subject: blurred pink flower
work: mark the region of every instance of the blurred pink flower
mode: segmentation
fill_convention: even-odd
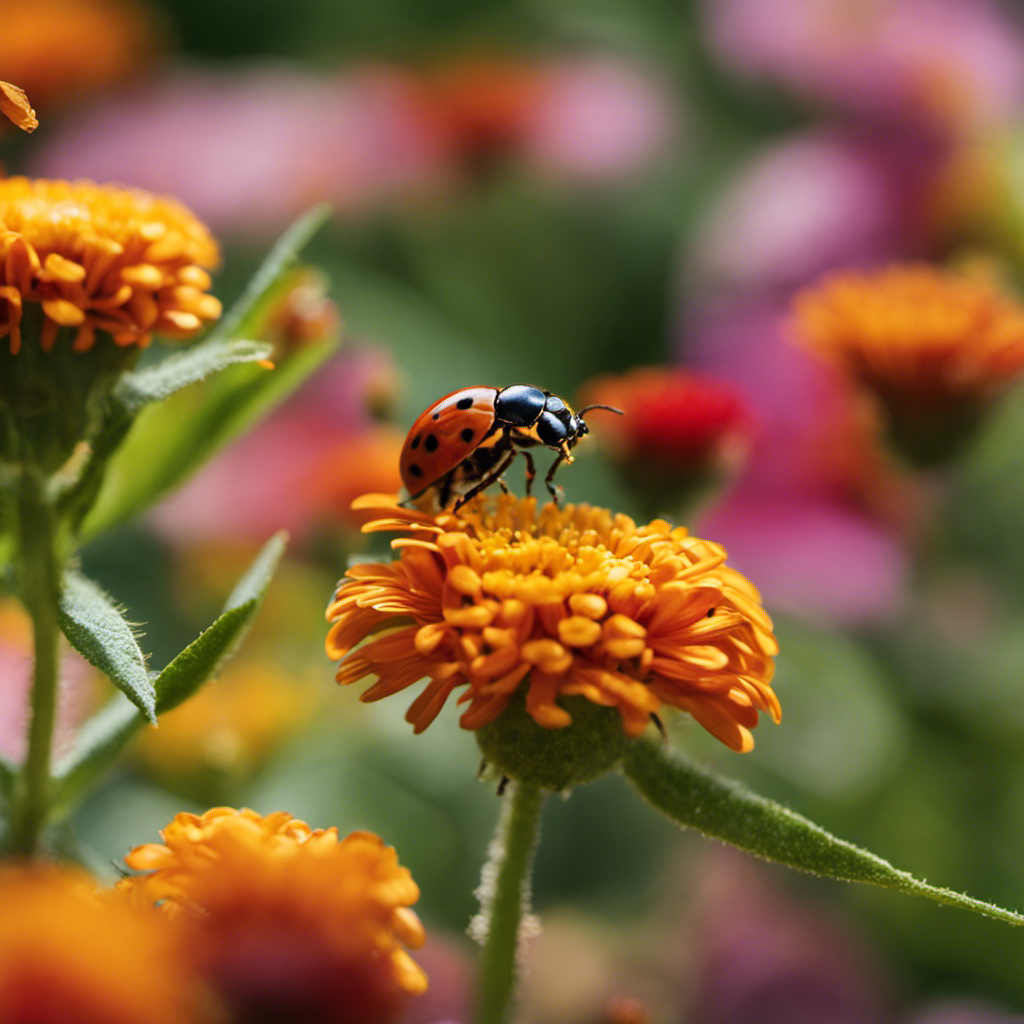
[[[879,969],[863,944],[836,921],[829,919],[825,913],[799,904],[774,884],[771,872],[752,859],[723,848],[712,847],[700,867],[689,933],[697,948],[689,1020],[722,1024],[863,1024],[890,1020]]]
[[[558,59],[542,68],[538,100],[534,116],[526,128],[525,154],[537,167],[555,177],[599,181],[622,179],[642,170],[680,136],[682,124],[678,100],[671,95],[666,84],[648,70],[608,56]]]
[[[795,284],[830,267],[888,256],[900,242],[904,204],[891,167],[875,152],[848,135],[817,131],[787,138],[759,152],[725,187],[699,233],[690,258],[695,272],[703,279],[739,287],[773,287]]]
[[[0,680],[4,681],[0,689],[0,755],[17,765],[24,757],[32,680],[32,628],[27,614],[15,600],[8,598],[0,600]],[[80,656],[62,643],[60,666],[60,687],[53,749],[58,755],[69,750],[76,729],[95,705],[97,692],[97,672]]]
[[[892,114],[943,129],[959,130],[997,122],[1014,115],[1024,95],[1024,39],[1020,24],[990,0],[708,0],[707,25],[709,40],[723,62],[740,76],[778,80],[812,103],[833,103],[855,112]]]
[[[768,606],[844,625],[882,620],[894,615],[903,597],[907,567],[899,531],[911,509],[908,495],[875,443],[873,422],[835,374],[786,341],[787,312],[771,303],[762,302],[703,315],[688,330],[686,361],[730,381],[742,391],[760,425],[745,470],[734,487],[702,516],[698,531],[723,543],[736,567],[758,581]]]
[[[699,532],[725,545],[731,564],[757,582],[767,604],[774,610],[789,612],[807,618],[847,625],[882,621],[895,614],[903,599],[908,571],[902,546],[892,533],[852,510],[820,500],[773,497],[739,490],[701,519]]]
[[[934,135],[907,125],[898,129],[874,124],[853,129],[817,128],[788,136],[762,149],[736,172],[712,205],[695,240],[690,258],[691,269],[703,286],[788,290],[832,268],[925,257],[949,230],[941,204],[949,205],[949,173],[960,160],[959,151]]]
[[[151,512],[151,521],[159,533],[174,543],[187,544],[226,539],[259,542],[281,528],[299,536],[321,520],[344,521],[349,510],[332,505],[332,492],[320,477],[336,463],[338,445],[354,450],[370,441],[374,456],[348,484],[361,492],[373,490],[398,490],[400,483],[397,463],[399,438],[390,463],[381,461],[376,430],[370,422],[366,406],[375,402],[379,379],[394,373],[389,358],[382,350],[345,350],[269,418],[229,446]],[[350,463],[350,471],[361,469]]]
[[[426,946],[416,952],[416,961],[426,973],[430,982],[426,993],[414,1000],[409,1000],[399,1017],[398,1024],[453,1024],[457,1021],[471,1020],[471,1006],[474,994],[473,975],[473,955],[466,945],[433,932],[429,932]]]
[[[680,131],[679,103],[666,84],[647,68],[607,54],[539,59],[529,55],[473,54],[449,61],[423,78],[424,94],[441,148],[446,152],[449,171],[455,181],[485,177],[504,162],[523,167],[557,181],[614,182],[642,171],[664,152]]]
[[[216,231],[262,236],[276,231],[314,201],[329,200],[344,212],[357,211],[432,177],[440,154],[422,115],[417,90],[401,72],[382,66],[363,66],[333,78],[278,65],[256,65],[233,70],[179,69],[157,82],[128,91],[76,112],[76,116],[55,128],[31,171],[42,176],[118,180],[180,198]]]
[[[906,1024],[1024,1024],[1024,1015],[1016,1014],[990,1003],[977,1000],[960,999],[931,1004],[914,1015]]]

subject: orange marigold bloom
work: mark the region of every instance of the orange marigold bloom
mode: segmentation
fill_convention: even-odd
[[[147,345],[153,332],[175,337],[188,337],[221,314],[220,302],[207,292],[211,283],[207,270],[218,262],[218,248],[206,228],[178,201],[114,185],[16,178],[0,179],[0,339],[9,336],[11,352],[16,354],[22,346],[21,324],[26,304],[39,304],[43,315],[41,343],[45,351],[51,349],[61,328],[72,330],[76,352],[92,348],[97,330],[109,333],[118,345]]]
[[[38,125],[38,121],[24,90],[8,82],[0,81],[0,112],[8,118],[18,127],[29,132],[33,131]]]
[[[712,734],[737,751],[751,750],[759,711],[780,719],[780,705],[770,685],[777,645],[756,589],[745,577],[725,565],[726,551],[660,519],[641,527],[626,516],[584,505],[558,507],[508,495],[476,498],[455,513],[427,514],[397,506],[387,495],[369,495],[355,504],[378,509],[380,518],[363,529],[412,534],[391,542],[399,557],[394,563],[354,565],[342,580],[329,610],[328,655],[343,659],[336,679],[346,685],[374,675],[378,680],[361,698],[373,702],[426,678],[430,681],[406,714],[418,733],[429,725],[454,689],[466,687],[458,702],[468,704],[460,723],[475,730],[497,718],[521,683],[526,686],[526,711],[542,727],[558,729],[572,722],[558,697],[580,695],[599,705],[618,708],[626,734],[637,737],[663,703],[687,711]]]
[[[395,851],[370,832],[355,832],[340,840],[336,829],[316,830],[282,811],[264,817],[252,811],[220,807],[200,815],[179,813],[162,833],[163,843],[135,847],[125,859],[130,868],[147,873],[122,880],[117,888],[134,902],[157,903],[185,929],[186,943],[201,973],[224,1004],[231,1020],[306,1020],[329,1024],[384,1024],[392,1019],[408,996],[424,992],[427,979],[402,946],[418,947],[425,939],[423,928],[410,906],[420,894],[409,872],[399,865]]]
[[[897,265],[870,272],[841,272],[827,275],[817,286],[798,295],[795,302],[797,336],[806,347],[834,363],[890,402],[926,410],[941,409],[958,402],[984,402],[1003,390],[1024,368],[1024,307],[1003,292],[987,277],[961,275],[923,264]]]
[[[172,930],[155,913],[142,913],[98,888],[89,878],[76,871],[46,867],[0,869],[0,1018],[6,1024],[185,1024],[197,1024],[197,985],[175,943]]]

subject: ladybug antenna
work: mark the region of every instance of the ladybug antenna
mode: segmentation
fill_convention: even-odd
[[[593,404],[578,410],[577,415],[580,416],[594,409],[600,409],[612,412],[619,415],[624,415],[623,410],[608,405],[600,404]]]

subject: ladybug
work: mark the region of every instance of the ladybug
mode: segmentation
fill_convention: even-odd
[[[621,411],[605,405],[591,405],[575,413],[564,400],[550,392],[531,385],[517,384],[500,389],[486,386],[465,387],[438,400],[418,417],[408,434],[400,456],[400,473],[411,503],[433,489],[440,507],[455,510],[496,481],[506,490],[502,477],[520,449],[526,462],[526,490],[529,495],[536,473],[533,458],[526,449],[542,445],[559,454],[544,479],[548,490],[557,504],[553,475],[562,462],[572,463],[571,449],[588,430],[582,414],[593,409],[604,409],[621,415]]]

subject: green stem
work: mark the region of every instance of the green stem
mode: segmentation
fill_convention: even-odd
[[[504,1024],[508,1020],[517,974],[517,954],[522,916],[529,909],[531,868],[538,841],[541,814],[546,793],[541,788],[513,782],[504,798],[504,806],[484,871],[480,890],[482,923],[486,929],[478,982],[478,1003],[476,1024]]]
[[[50,761],[57,701],[58,667],[58,629],[59,571],[55,545],[55,531],[53,511],[47,496],[45,478],[36,467],[26,466],[21,473],[18,500],[18,512],[20,539],[19,580],[21,598],[32,620],[34,641],[34,670],[27,750],[13,797],[11,832],[11,846],[16,853],[30,857],[36,852],[40,833],[47,819],[50,795]]]

